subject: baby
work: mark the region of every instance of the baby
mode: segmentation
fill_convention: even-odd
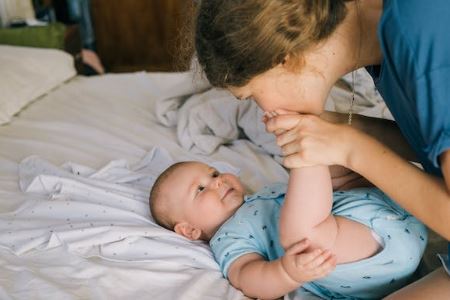
[[[423,225],[376,188],[363,188],[332,193],[330,174],[326,166],[317,166],[291,170],[289,184],[273,184],[254,194],[247,195],[239,179],[234,175],[220,172],[204,163],[189,161],[174,164],[165,170],[155,182],[150,195],[150,211],[157,223],[191,240],[201,240],[208,241],[224,276],[247,296],[268,299],[277,298],[301,287],[325,299],[351,297],[368,299],[381,298],[406,284],[418,265],[427,242],[427,232]],[[337,261],[338,265],[333,272],[329,273]]]

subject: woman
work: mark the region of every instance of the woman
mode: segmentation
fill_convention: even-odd
[[[268,130],[277,134],[277,141],[283,150],[285,166],[290,168],[321,164],[344,166],[364,176],[424,223],[447,240],[450,240],[450,112],[450,37],[447,30],[450,24],[450,1],[436,0],[431,3],[419,0],[400,1],[386,0],[286,0],[282,1],[256,0],[203,0],[199,7],[195,40],[198,59],[212,85],[227,88],[240,99],[253,99],[266,111],[288,110],[298,112],[304,115],[281,115],[270,119],[266,124]],[[334,124],[315,116],[322,114],[326,97],[334,83],[345,74],[361,67],[368,69],[402,132],[424,169],[419,169],[375,139],[351,126]],[[421,299],[425,298],[450,299],[450,276],[441,268],[392,295],[392,299]],[[383,134],[382,142],[398,144],[397,135],[386,131],[387,127],[378,123],[374,125],[366,119],[358,120],[356,125]]]

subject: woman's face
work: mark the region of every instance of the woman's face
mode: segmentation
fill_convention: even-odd
[[[321,74],[312,70],[305,69],[301,72],[295,72],[288,69],[282,63],[264,73],[259,75],[254,78],[246,85],[242,87],[232,87],[228,89],[239,99],[253,99],[265,111],[273,111],[277,109],[282,109],[301,113],[316,114],[322,114],[324,105],[329,89],[326,84],[325,80]]]

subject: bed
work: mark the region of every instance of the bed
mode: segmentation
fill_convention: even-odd
[[[261,113],[251,102],[240,103],[225,91],[212,89],[196,72],[172,73],[144,73],[110,74],[92,77],[76,76],[71,57],[61,51],[4,46],[0,46],[0,133],[0,299],[246,299],[223,278],[206,244],[199,242],[190,242],[154,224],[149,214],[148,199],[151,184],[161,171],[173,162],[183,160],[199,160],[213,164],[219,169],[239,174],[248,189],[256,190],[268,183],[287,180],[287,172],[280,164],[280,157],[273,138],[264,131],[260,121]],[[361,80],[358,88],[356,112],[389,118],[389,113],[373,88]],[[336,88],[327,103],[327,109],[345,111],[348,107],[348,90]],[[284,299],[316,299],[306,293],[286,295]]]

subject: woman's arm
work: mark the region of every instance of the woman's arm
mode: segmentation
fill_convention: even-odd
[[[403,136],[395,121],[378,118],[363,116],[364,115],[353,114],[352,121],[352,127],[360,130],[373,137],[387,146],[406,160],[418,162],[417,158],[413,150]],[[321,118],[329,122],[341,124],[346,124],[348,120],[348,115],[346,114],[326,111],[320,115]]]
[[[450,294],[450,279],[445,270],[441,267],[417,281],[399,290],[385,298],[387,300],[410,299],[424,299],[429,298],[430,295],[433,295],[433,299],[447,299]],[[446,183],[447,193],[450,193],[450,150],[446,150],[440,157],[441,167]]]
[[[352,127],[356,128],[370,135],[387,146],[401,156],[407,160],[417,162],[416,155],[401,133],[396,122],[384,119],[368,117],[356,114],[354,114],[352,120]],[[374,186],[368,180],[359,174],[341,166],[333,165],[330,169],[332,180],[333,190],[346,190],[354,188]],[[340,124],[347,124],[348,120],[348,114],[326,111],[320,115],[321,118],[330,122]]]
[[[365,177],[387,194],[404,208],[428,226],[446,239],[450,241],[450,226],[448,226],[450,217],[450,149],[441,155],[441,166],[445,180],[426,173],[400,157],[388,148],[374,139],[357,131],[350,131],[349,134],[353,145],[352,149],[343,161],[347,167],[351,168]]]

